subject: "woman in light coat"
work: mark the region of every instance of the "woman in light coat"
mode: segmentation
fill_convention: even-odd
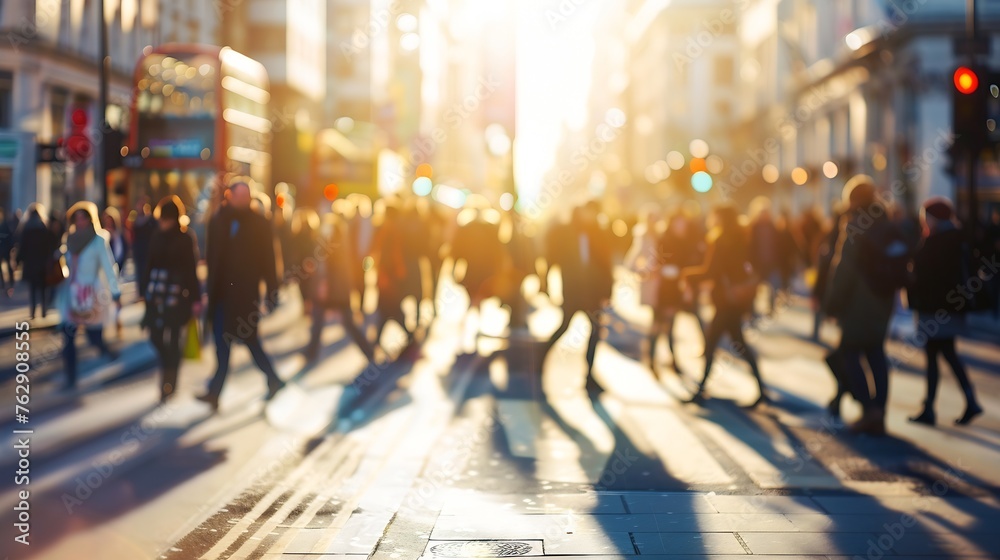
[[[64,256],[69,272],[68,278],[59,287],[56,304],[63,322],[64,344],[63,355],[67,378],[66,388],[74,388],[77,380],[77,361],[75,339],[78,328],[84,327],[89,342],[99,350],[104,357],[117,358],[103,340],[103,328],[108,308],[112,302],[120,309],[120,290],[118,282],[118,272],[106,232],[99,227],[98,211],[96,205],[88,201],[81,201],[70,208],[67,214],[71,227],[65,243],[66,251]]]

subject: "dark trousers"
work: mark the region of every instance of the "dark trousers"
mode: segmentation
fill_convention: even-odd
[[[221,305],[216,309],[213,321],[213,335],[216,348],[217,362],[217,369],[210,383],[208,391],[209,395],[218,398],[221,394],[224,383],[229,370],[231,350],[231,344],[235,338],[227,335],[224,328],[225,312]],[[269,389],[275,389],[281,386],[282,382],[275,372],[269,359],[263,349],[257,332],[255,331],[247,337],[238,339],[247,346],[256,365],[266,376]]]
[[[78,329],[78,325],[66,321],[61,327],[64,336],[63,357],[67,380],[67,384],[71,386],[75,386],[77,379],[77,355],[75,343],[75,339]],[[102,355],[111,354],[110,350],[103,340],[103,325],[84,328],[86,336],[91,345],[98,349]]]
[[[705,362],[704,377],[701,383],[702,388],[706,385],[714,360],[714,354],[723,336],[728,334],[730,338],[732,351],[741,358],[747,362],[757,382],[761,395],[765,393],[765,387],[753,352],[746,343],[742,331],[742,323],[743,313],[738,310],[719,306],[714,317],[705,334]]]
[[[47,287],[45,282],[29,282],[30,302],[30,316],[34,319],[36,306],[39,304],[41,305],[41,316],[45,317],[47,313],[48,305]]]
[[[6,252],[0,254],[0,284],[5,290],[8,286],[13,290],[15,283],[15,264],[10,250],[6,250]],[[6,273],[4,270],[4,264],[6,267]]]
[[[350,337],[370,361],[374,361],[374,352],[373,348],[358,325],[354,322],[353,313],[349,302],[333,307],[327,307],[316,301],[312,307],[311,318],[310,342],[307,348],[307,353],[317,353],[320,347],[322,330],[325,325],[325,314],[328,309],[336,310],[340,315],[342,324]]]
[[[546,355],[556,343],[560,337],[564,335],[568,329],[573,316],[577,311],[585,311],[587,317],[591,325],[591,332],[589,337],[586,355],[586,359],[588,366],[587,372],[588,376],[592,375],[595,359],[597,345],[600,339],[600,319],[603,314],[603,310],[591,312],[582,309],[564,308],[563,320],[561,324],[546,343],[542,357],[543,362]]]
[[[927,362],[927,395],[925,401],[925,410],[933,410],[940,376],[938,360],[939,356],[943,356],[952,369],[965,395],[967,406],[975,404],[976,400],[974,390],[965,368],[956,351],[954,338],[946,339],[932,339],[928,341],[925,347]]]
[[[860,402],[866,411],[873,409],[884,410],[887,402],[888,390],[888,363],[883,344],[861,347],[848,347],[842,346],[838,349],[842,357],[842,364],[845,376],[850,382],[853,396]],[[874,388],[874,394],[870,390],[869,378],[862,364],[862,358],[867,362],[871,375],[871,384]]]
[[[156,350],[160,360],[161,370],[161,393],[165,396],[175,392],[180,364],[182,356],[182,345],[181,328],[178,324],[174,326],[150,327],[150,341]]]

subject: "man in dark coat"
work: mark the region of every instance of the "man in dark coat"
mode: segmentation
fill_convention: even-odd
[[[591,394],[602,391],[593,378],[596,349],[601,330],[600,320],[611,298],[613,278],[609,232],[601,227],[598,220],[599,209],[592,204],[574,209],[570,225],[552,229],[547,245],[546,258],[549,266],[559,265],[563,288],[563,321],[544,346],[542,360],[568,328],[573,315],[579,311],[584,312],[591,324],[591,329],[586,356],[588,366],[586,388]]]
[[[220,396],[229,367],[231,343],[240,342],[247,346],[257,366],[266,375],[269,389],[265,400],[270,400],[284,386],[263,349],[258,334],[258,325],[262,316],[259,304],[261,297],[259,290],[262,281],[266,284],[267,292],[264,303],[268,311],[272,311],[276,303],[278,284],[273,232],[268,220],[250,209],[251,193],[249,185],[244,182],[238,182],[228,187],[227,202],[211,220],[208,230],[207,250],[209,313],[212,322],[218,365],[207,394],[197,397],[217,410]]]
[[[147,265],[150,255],[149,249],[152,238],[157,229],[157,224],[152,215],[149,203],[144,200],[137,207],[137,214],[132,227],[132,252],[138,279],[138,288],[141,298],[145,298],[149,280],[147,273]]]

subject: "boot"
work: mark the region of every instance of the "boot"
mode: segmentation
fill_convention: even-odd
[[[983,413],[983,409],[974,401],[970,401],[967,405],[966,409],[962,417],[955,420],[955,425],[967,425],[976,417]]]
[[[909,422],[919,423],[931,426],[935,425],[936,421],[936,416],[932,406],[925,404],[923,411],[917,416],[908,418]]]
[[[885,435],[884,416],[884,409],[874,407],[870,407],[865,410],[860,420],[851,425],[849,429],[852,434],[863,434],[877,436]]]
[[[840,419],[841,400],[842,400],[843,393],[839,393],[827,404],[827,411],[833,419]]]

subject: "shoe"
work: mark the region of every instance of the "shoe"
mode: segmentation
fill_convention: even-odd
[[[885,435],[884,416],[884,410],[872,408],[866,411],[860,420],[851,425],[848,430],[852,433],[859,435],[863,434],[875,436],[881,436]]]
[[[270,387],[268,392],[263,399],[266,401],[271,401],[276,395],[279,391],[285,387],[285,383],[282,382],[281,384]]]
[[[976,417],[983,413],[983,409],[976,403],[973,403],[969,405],[968,404],[965,412],[961,418],[955,420],[955,425],[968,425]]]
[[[196,396],[196,399],[200,401],[208,404],[212,409],[213,413],[218,411],[219,407],[219,397],[218,397],[208,393]]]
[[[704,402],[706,398],[705,395],[703,386],[699,386],[698,390],[689,398],[681,402],[686,403],[695,403],[699,404]]]
[[[841,418],[840,412],[842,395],[837,395],[829,402],[826,408],[828,413],[832,418],[837,419]]]
[[[908,418],[909,422],[924,424],[930,426],[935,426],[936,420],[935,413],[931,410],[926,408],[917,416]]]
[[[594,395],[602,393],[604,391],[602,387],[590,376],[588,376],[585,386],[587,393]]]

